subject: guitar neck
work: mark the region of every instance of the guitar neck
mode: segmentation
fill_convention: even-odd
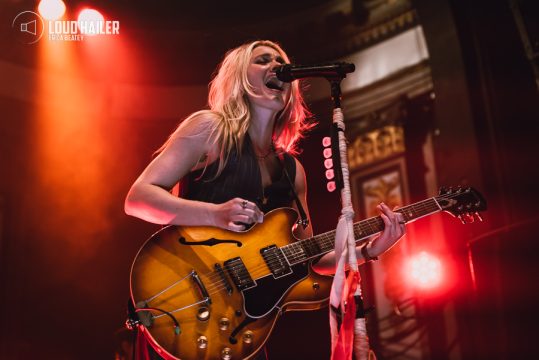
[[[335,230],[324,233],[320,234],[308,239],[300,240],[284,246],[281,249],[291,265],[303,262],[334,250]],[[401,208],[395,211],[402,214],[404,219],[407,223],[438,212],[442,210],[436,198],[434,197]],[[384,230],[384,222],[380,216],[376,216],[358,222],[353,224],[354,236],[357,243]]]

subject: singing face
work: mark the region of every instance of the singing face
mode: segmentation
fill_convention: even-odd
[[[251,104],[273,110],[278,111],[282,110],[290,94],[290,84],[282,82],[276,78],[274,69],[279,65],[283,65],[285,61],[276,49],[268,46],[258,46],[252,52],[249,65],[247,71],[247,78],[253,89],[255,96],[248,94],[248,97]]]

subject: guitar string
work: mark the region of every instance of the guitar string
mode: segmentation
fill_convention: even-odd
[[[383,230],[384,221],[379,217],[367,219],[363,221],[369,226],[371,233],[366,237],[374,235],[376,231],[377,232]],[[296,256],[293,255],[289,256],[285,254],[288,246],[293,246],[299,242],[289,244],[280,248],[288,261],[293,264],[295,260],[300,259],[302,261],[306,261],[304,249],[303,247],[300,247],[301,253]],[[438,211],[439,210],[438,206],[434,206],[432,199],[427,199],[420,203],[416,204],[415,208],[417,213],[418,208],[422,208],[430,212]],[[256,271],[265,266],[262,263],[261,265],[250,268],[252,275],[253,276],[249,276],[249,274],[245,274],[245,276],[239,275],[238,278],[242,281],[249,281],[249,278],[257,277],[259,275]],[[215,283],[207,287],[212,289],[210,290],[220,290],[227,287],[225,283],[222,287],[221,285],[225,282],[221,279],[221,283]],[[325,247],[325,242],[330,239],[325,239],[322,235],[322,237],[315,240],[321,240],[323,244],[317,243],[316,245],[318,248]],[[272,262],[282,263],[282,258],[274,256],[276,260]],[[361,226],[362,221],[355,225]],[[331,231],[328,235],[334,235]],[[271,272],[264,275],[266,276],[271,274]],[[332,248],[329,246],[328,250]],[[421,213],[425,213],[423,210]],[[331,241],[332,246],[333,241]],[[413,207],[411,210],[413,211]],[[267,263],[271,264],[270,262]]]
[[[427,212],[439,211],[439,207],[432,204],[434,199],[430,198],[416,204],[398,209],[402,211],[406,210],[410,207],[413,213],[414,207],[417,210],[422,208],[427,210]],[[367,224],[371,231],[367,236],[371,236],[384,229],[380,226],[384,225],[383,220],[379,217],[374,218],[366,219],[363,223]],[[288,246],[297,244],[297,242],[281,247],[281,248],[286,258],[291,264],[295,264],[295,260],[306,261],[304,247],[300,247],[301,251],[298,253],[292,253],[292,256],[286,254]],[[253,277],[257,278],[260,275],[268,275],[271,273],[263,274],[266,272],[260,274],[256,271],[266,267],[263,262],[261,265],[250,268]],[[265,262],[270,266],[275,263],[282,264],[282,258],[277,256],[272,256],[273,260],[267,261]],[[219,279],[221,281],[208,286],[208,288],[214,289],[215,288],[220,288],[221,283],[226,288],[225,280]],[[331,249],[331,247],[326,249],[325,244],[326,240],[323,236],[316,240],[321,240],[322,244],[315,244],[318,248],[323,247],[325,251]],[[244,276],[240,274],[237,276],[240,281],[249,281],[249,275],[247,272]],[[357,224],[360,229],[359,233],[366,231],[361,229],[362,221]],[[212,281],[210,274],[209,280]],[[423,210],[419,213],[425,213]],[[329,235],[333,235],[330,231]],[[331,241],[331,245],[333,245],[333,241]]]
[[[406,219],[407,214],[412,218],[416,218],[420,216],[414,216],[414,212],[418,212],[422,217],[442,210],[436,199],[453,199],[455,194],[445,194],[437,197],[426,199],[414,204],[412,204],[396,210],[402,214]],[[305,249],[300,245],[301,252],[293,252],[291,256],[285,254],[286,250],[292,247],[302,241],[308,240],[316,242],[320,240],[325,247],[327,241],[329,245],[333,245],[334,240],[325,238],[334,236],[334,230],[330,232],[318,235],[311,238],[288,244],[280,248],[285,258],[291,266],[310,259],[305,257]],[[245,281],[254,278],[258,279],[271,274],[271,270],[267,273],[268,266],[276,264],[283,264],[283,258],[278,256],[272,256],[274,258],[250,269],[251,273],[244,266],[243,270],[246,276],[238,275],[239,281]],[[226,288],[228,284],[221,274],[215,271],[212,271],[199,276],[206,278],[209,284],[205,289],[213,294]],[[361,221],[354,225],[354,234],[359,227],[359,234],[362,234],[365,230],[361,228],[363,224],[367,224],[372,232],[365,237],[369,237],[384,229],[377,230],[384,224],[380,216],[378,216]],[[373,229],[372,221],[377,228]],[[156,294],[152,299],[160,295]],[[319,247],[319,243],[315,244]],[[321,255],[317,253],[315,256]],[[216,283],[215,279],[219,280]],[[410,210],[410,212],[404,212]],[[165,289],[162,293],[168,289]]]
[[[252,276],[249,276],[249,273],[246,268],[240,269],[241,273],[236,275],[240,281],[247,281],[251,282],[253,277],[258,278],[271,274],[266,271],[260,273],[259,270],[266,270],[268,266],[279,264],[279,265],[283,264],[282,258],[277,256],[272,256],[272,260],[266,261],[267,267],[262,262],[260,265],[250,268]],[[209,284],[206,290],[210,291],[226,289],[228,284],[222,277],[223,275],[215,271],[203,275],[207,278]],[[384,228],[378,230],[383,223],[382,219],[379,216],[374,218],[370,218],[358,223],[360,228],[362,224],[367,224],[371,230],[369,236],[374,235],[376,231],[380,231]],[[283,254],[289,262],[295,264],[297,260],[302,261],[306,261],[307,260],[304,248],[300,246],[301,251],[299,252],[292,253],[292,257],[285,254],[287,248],[283,246],[281,249],[283,250]],[[431,198],[407,207],[411,207],[411,211],[415,207],[430,209],[425,207],[426,203],[432,203],[433,198]],[[323,236],[312,240],[321,240],[323,246],[328,239]],[[439,210],[438,205],[433,210]],[[286,246],[296,244],[298,242],[286,245]],[[329,246],[325,251],[332,249]],[[328,235],[334,235],[330,231]],[[330,241],[330,245],[333,245],[333,241]],[[405,208],[400,208],[401,212]],[[360,234],[364,231],[360,229]],[[242,275],[243,271],[246,273]],[[373,224],[375,227],[373,230]]]
[[[427,215],[431,213],[440,211],[441,209],[437,203],[435,202],[436,207],[432,208],[427,207],[426,202],[433,202],[428,200],[435,200],[433,199],[426,199],[422,205],[422,203],[414,204],[415,206],[411,206],[407,207],[406,209],[410,208],[411,212],[410,213],[410,218],[414,217],[413,215],[414,211],[414,207],[417,209],[421,209],[422,208],[428,210],[425,212],[421,212],[421,215]],[[208,290],[208,294],[213,294],[224,289],[227,289],[227,285],[219,273],[220,283],[214,283],[213,286],[210,285],[207,287],[212,289]],[[375,222],[375,225],[383,225],[383,221],[379,221],[382,219],[375,218],[367,219],[367,222],[363,222],[368,224],[372,230],[372,226],[371,222]],[[302,247],[302,252],[299,257],[303,260],[308,260],[308,258],[304,258],[305,255],[304,252]],[[258,277],[255,272],[257,267],[256,267],[251,269],[254,277]],[[354,227],[359,228],[361,234],[361,222]],[[250,278],[246,277],[243,277],[240,275],[239,277],[242,281]],[[213,274],[208,276],[208,281],[209,279],[211,283],[211,278]],[[326,234],[330,236],[334,234],[331,232]],[[286,252],[284,245],[281,249],[285,252]],[[249,274],[246,268],[245,269],[247,277]],[[290,256],[289,258],[285,253],[284,255],[290,260]],[[281,262],[281,259],[277,258],[277,261]],[[323,241],[328,240],[323,238],[324,236],[322,238]],[[295,245],[296,243],[286,245]],[[258,267],[264,267],[263,264]],[[449,198],[450,196],[446,196]],[[268,273],[266,276],[270,274]],[[405,215],[405,213],[402,214]],[[327,235],[323,234],[321,235]]]
[[[440,211],[440,207],[436,202],[435,198],[429,198],[417,203],[395,210],[402,213],[405,218],[409,217],[410,219],[414,218],[417,213],[420,215],[428,215],[428,214]],[[354,233],[364,234],[368,237],[374,235],[375,233],[383,230],[384,223],[380,216],[368,219],[367,219],[356,224]],[[289,247],[292,248],[299,242],[297,242],[281,247],[284,254],[291,264],[292,265],[298,258],[301,261],[306,261],[304,248],[300,246],[301,252],[292,253],[292,256],[286,254]],[[323,235],[314,237],[314,240],[321,240],[316,244],[318,248],[323,248],[326,250],[325,246],[328,239],[324,236],[326,234],[320,234]],[[370,228],[370,233],[364,229],[361,228],[364,223]],[[332,248],[333,246],[334,239],[329,241],[331,246],[328,250]],[[327,235],[333,236],[333,232],[331,232]],[[253,275],[257,269],[252,269]],[[449,198],[453,196],[449,195],[446,197]]]

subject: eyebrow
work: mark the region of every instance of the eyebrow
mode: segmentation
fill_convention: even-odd
[[[268,53],[264,53],[256,57],[257,59],[260,58],[266,59],[269,58],[271,59],[272,58],[272,54]],[[277,55],[275,58],[276,61],[282,64],[286,63],[285,62],[285,60],[281,57],[283,56]]]

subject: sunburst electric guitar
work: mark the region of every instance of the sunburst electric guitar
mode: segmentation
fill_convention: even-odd
[[[334,231],[321,234],[305,240],[296,240],[290,231],[297,217],[294,210],[285,208],[272,211],[265,215],[264,222],[244,232],[233,232],[211,227],[190,227],[168,226],[153,235],[139,250],[131,269],[131,296],[135,308],[128,323],[133,326],[138,326],[158,353],[166,359],[240,359],[253,357],[264,345],[281,313],[290,310],[312,310],[321,308],[328,303],[332,277],[319,275],[311,269],[311,261],[334,249]],[[407,222],[445,210],[465,222],[473,221],[475,215],[487,208],[482,195],[472,188],[443,191],[437,196],[399,209]],[[384,229],[384,223],[378,215],[354,224],[354,231],[358,244]]]

